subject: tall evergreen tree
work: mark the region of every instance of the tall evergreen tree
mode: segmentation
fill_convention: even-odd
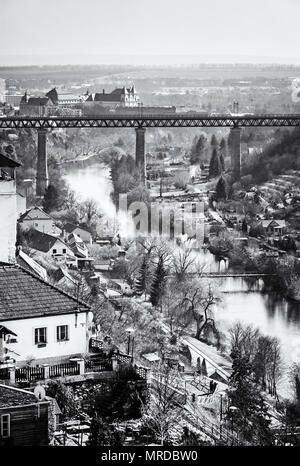
[[[237,408],[234,421],[232,418],[232,424],[234,424],[235,430],[239,432],[240,436],[249,442],[253,445],[272,445],[274,440],[272,432],[270,428],[270,420],[266,404],[258,386],[254,381],[253,372],[253,368],[247,356],[242,356],[239,351],[235,351],[231,355],[233,361],[232,368],[232,372],[229,383],[229,397],[232,405]]]
[[[222,171],[223,173],[225,170],[225,163],[224,158],[222,152],[220,155],[220,163]]]
[[[43,205],[43,209],[47,212],[50,212],[56,209],[58,205],[58,199],[59,195],[57,190],[55,186],[50,184],[47,188],[44,195]]]
[[[227,188],[225,179],[221,176],[218,181],[217,185],[216,186],[216,194],[215,196],[217,201],[224,200],[226,200],[227,196]]]
[[[164,261],[162,257],[159,257],[158,263],[154,274],[154,277],[151,288],[150,299],[153,306],[158,306],[162,297],[165,285],[166,275],[166,271],[164,265]]]
[[[142,264],[139,270],[138,276],[137,277],[135,281],[135,290],[138,295],[143,295],[141,294],[146,293],[147,285],[148,263],[147,265],[147,263],[146,256],[144,256]]]
[[[205,137],[202,133],[199,137],[195,137],[193,143],[190,156],[190,162],[192,165],[201,163],[201,158],[203,158],[206,146],[206,139]]]
[[[216,147],[218,146],[218,142],[216,137],[214,133],[211,138],[211,145],[212,147]]]
[[[117,446],[121,446],[124,440],[124,436],[121,432],[116,430],[114,426],[106,420],[100,417],[99,415],[95,414],[91,422],[91,426],[89,438],[87,442],[88,446],[112,446],[110,445]]]
[[[226,152],[226,141],[224,137],[223,137],[220,142],[220,150],[222,153]]]
[[[248,226],[245,218],[244,217],[242,224],[242,231],[247,233],[248,229]]]
[[[209,177],[212,178],[216,177],[220,175],[221,175],[222,169],[219,156],[217,151],[215,147],[212,152],[212,155],[210,160],[209,173]]]

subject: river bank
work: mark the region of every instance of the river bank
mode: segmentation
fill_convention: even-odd
[[[227,277],[218,280],[218,287],[222,294],[222,301],[216,305],[214,310],[216,322],[228,344],[228,330],[237,321],[257,327],[266,335],[275,336],[280,340],[283,365],[285,369],[295,362],[300,362],[300,305],[289,301],[265,287],[263,280],[259,279],[255,280],[242,278]],[[93,198],[109,218],[113,218],[118,214],[111,198],[112,186],[107,165],[97,164],[83,169],[69,170],[65,178],[71,188],[80,196],[84,198]],[[228,266],[223,261],[220,265],[215,256],[206,249],[195,251],[197,258],[205,268],[205,272],[219,272],[221,267],[221,271],[225,271]],[[280,383],[280,391],[286,393],[289,382],[287,372]],[[123,217],[125,231],[128,219]]]
[[[108,146],[98,151],[91,153],[79,155],[72,159],[67,159],[62,161],[57,164],[63,171],[70,170],[84,169],[91,166],[99,164],[100,165],[109,164],[110,160],[114,157],[118,157],[124,155],[125,153],[123,149],[119,147],[115,146]]]

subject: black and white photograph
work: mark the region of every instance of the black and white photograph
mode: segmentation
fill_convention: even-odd
[[[272,452],[300,445],[300,0],[285,0],[0,0],[0,447],[0,459],[7,448],[30,447],[46,460],[48,454],[79,454],[87,462],[92,451],[94,464],[126,464],[168,461],[199,463],[205,452],[238,451],[247,459],[244,447],[272,447]]]

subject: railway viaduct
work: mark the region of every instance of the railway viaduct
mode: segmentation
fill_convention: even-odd
[[[272,114],[250,115],[228,115],[224,114],[214,115],[206,115],[199,113],[175,113],[169,114],[137,114],[124,115],[113,114],[96,117],[22,117],[0,117],[0,129],[16,129],[29,128],[38,130],[38,151],[36,194],[42,197],[49,183],[47,163],[47,130],[58,128],[134,128],[136,133],[136,164],[141,172],[142,179],[146,179],[145,146],[145,136],[147,128],[162,128],[195,127],[205,128],[212,127],[226,127],[231,129],[231,168],[235,177],[239,179],[241,164],[241,130],[245,127],[291,127],[300,126],[300,114]]]

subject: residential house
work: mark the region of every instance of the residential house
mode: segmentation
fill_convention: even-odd
[[[54,259],[59,263],[65,263],[68,265],[74,265],[76,268],[78,264],[76,258],[76,257],[71,247],[65,243],[62,239],[36,230],[31,230],[28,239],[28,243],[29,247],[38,251],[39,251],[48,257],[52,257]]]
[[[78,265],[79,268],[83,268],[86,266],[90,267],[91,263],[94,259],[90,257],[89,258],[89,253],[86,245],[80,237],[73,233],[71,233],[68,237],[68,244],[73,252],[77,259]]]
[[[61,287],[64,289],[70,290],[71,293],[75,291],[78,284],[78,282],[75,278],[71,276],[67,268],[61,265],[58,269],[51,273],[51,277],[57,287]]]
[[[38,400],[36,396],[32,392],[6,385],[0,384],[0,446],[46,446],[49,442],[49,417],[51,416],[50,409],[52,398],[46,397],[42,400]]]
[[[274,220],[263,220],[258,224],[261,225],[264,230],[265,234],[269,236],[281,236],[286,233],[286,224],[285,220],[276,220],[272,219]]]
[[[7,262],[13,262],[15,258],[16,229],[17,221],[17,196],[16,187],[15,170],[21,164],[6,155],[0,153],[0,261]]]
[[[26,212],[26,196],[20,193],[17,193],[17,213],[18,217],[19,217]]]
[[[21,215],[18,221],[20,227],[23,231],[27,231],[31,228],[50,235],[58,236],[61,234],[61,230],[56,226],[53,218],[40,207],[36,206],[26,211],[23,215]]]
[[[113,270],[114,260],[112,259],[103,259],[95,258],[94,262],[93,263],[93,267],[96,272],[109,272]]]
[[[91,233],[87,230],[75,224],[71,223],[67,223],[63,228],[65,235],[66,236],[71,235],[69,234],[73,233],[79,237],[85,242],[83,243],[92,244],[92,237]]]
[[[37,364],[64,361],[71,357],[83,355],[88,351],[88,347],[92,315],[89,306],[80,300],[66,293],[19,266],[7,264],[0,266],[0,325],[2,329],[0,333],[0,360],[13,359],[19,364],[31,360],[33,365]]]

